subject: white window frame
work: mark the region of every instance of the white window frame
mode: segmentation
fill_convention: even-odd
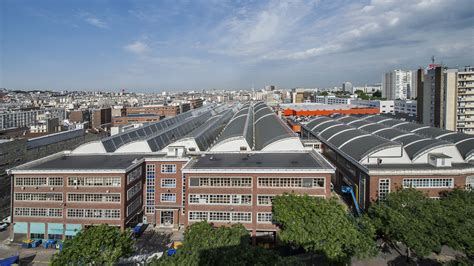
[[[162,178],[160,182],[160,187],[163,188],[176,188],[176,184],[177,182],[176,178]],[[166,181],[170,181],[171,179],[173,182],[174,183],[170,186],[164,185],[165,182],[166,184]]]
[[[160,196],[160,202],[175,203],[176,201],[177,196],[176,193],[161,193]],[[174,201],[172,200],[164,200],[164,197],[167,195],[174,195]]]
[[[175,164],[161,164],[161,173],[164,174],[175,174],[177,171],[177,165]],[[171,171],[167,171],[168,166],[169,167],[171,167]]]
[[[378,200],[382,201],[386,199],[387,195],[391,192],[391,180],[388,178],[380,178],[378,182]],[[386,188],[381,186],[387,186]]]

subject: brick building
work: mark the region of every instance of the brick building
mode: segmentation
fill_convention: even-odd
[[[129,114],[128,116],[124,116],[112,117],[112,126],[116,126],[134,124],[140,124],[156,122],[160,121],[160,120],[165,117],[152,114]]]
[[[337,168],[336,175],[333,181],[336,191],[340,192],[342,186],[350,186],[354,191],[360,208],[367,208],[371,202],[378,200],[384,200],[387,194],[400,188],[415,188],[427,193],[429,197],[436,198],[440,196],[440,192],[456,188],[471,189],[474,185],[474,138],[464,134],[377,115],[363,117],[347,116],[335,118],[319,117],[302,126],[302,136],[308,138],[316,138],[322,142],[323,153]],[[352,202],[351,198],[347,195],[347,201]]]
[[[126,115],[131,115],[144,114],[155,115],[159,116],[172,117],[176,116],[181,113],[180,106],[178,105],[173,106],[169,105],[151,105],[153,106],[131,107],[126,107],[125,111]]]

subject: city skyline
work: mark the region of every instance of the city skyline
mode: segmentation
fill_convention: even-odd
[[[347,80],[355,84],[381,82],[382,74],[392,69],[414,69],[428,64],[432,55],[450,67],[461,67],[473,61],[474,53],[465,52],[474,49],[474,4],[468,0],[450,1],[333,1],[238,1],[173,1],[157,3],[150,2],[70,1],[2,1],[2,29],[0,87],[11,89],[94,90],[114,90],[118,88],[128,88],[138,92],[151,92],[159,90],[177,90],[243,88],[259,88],[269,84],[285,87],[339,86]]]

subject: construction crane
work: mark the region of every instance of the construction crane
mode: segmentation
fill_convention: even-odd
[[[359,206],[356,199],[354,191],[352,187],[353,186],[342,186],[341,189],[342,193],[347,194],[351,194],[353,202],[354,202],[355,208],[358,216],[359,215],[361,214]]]

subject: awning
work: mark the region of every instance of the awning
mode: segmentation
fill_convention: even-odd
[[[63,224],[55,223],[48,223],[48,234],[61,235],[63,235],[64,231],[64,226]]]
[[[65,233],[66,236],[75,236],[82,228],[81,224],[66,224],[66,228]]]
[[[44,234],[45,232],[45,223],[30,223],[30,234]]]

